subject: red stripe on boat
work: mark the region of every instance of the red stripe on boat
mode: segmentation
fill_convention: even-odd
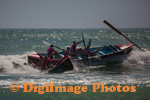
[[[125,49],[133,46],[133,44],[127,44],[123,45],[115,45],[117,46],[122,50],[124,50]]]

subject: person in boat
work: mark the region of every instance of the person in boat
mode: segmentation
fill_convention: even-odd
[[[58,57],[56,58],[61,58],[61,57],[58,52],[59,51],[54,50],[53,46],[54,47],[55,46],[51,45],[50,46],[47,51],[47,56],[49,57],[55,55]]]
[[[55,62],[53,56],[50,56],[50,59],[46,54],[45,57],[42,57],[40,53],[36,53],[40,56],[40,60],[41,58],[43,62],[42,63],[42,68],[41,69],[42,71],[46,69],[47,66],[47,68],[51,67],[49,68],[54,68],[56,66],[52,64]]]
[[[104,48],[97,49],[92,52],[90,51],[91,39],[90,40],[87,46],[86,50],[86,54],[88,57],[91,56],[95,56],[97,52],[103,49]]]
[[[29,65],[33,67],[34,68],[36,68],[38,66],[30,60],[29,63]]]
[[[74,53],[79,53],[80,52],[83,56],[84,54],[83,49],[81,48],[77,48],[76,46],[81,43],[83,42],[83,40],[81,41],[76,43],[75,40],[73,43],[71,47],[71,52]]]
[[[66,51],[65,49],[64,56],[64,57],[68,56],[68,55],[72,57],[73,55],[77,55],[75,53],[71,52],[70,46],[69,48],[68,46]]]
[[[51,55],[48,59],[48,61],[46,65],[51,68],[54,68],[57,61],[53,59],[55,58],[52,56]]]
[[[34,63],[30,60],[28,63],[29,65],[36,69],[40,69],[39,70],[41,69],[38,65]]]

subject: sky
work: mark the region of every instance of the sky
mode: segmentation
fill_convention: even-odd
[[[0,0],[0,28],[107,28],[109,27],[102,22],[106,20],[116,27],[119,28],[150,28],[150,0]]]

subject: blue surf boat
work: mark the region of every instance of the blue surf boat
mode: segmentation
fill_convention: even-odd
[[[120,61],[119,57],[121,56],[121,57],[123,56],[124,57],[129,53],[131,52],[133,48],[133,44],[125,44],[123,45],[112,45],[100,47],[96,47],[90,48],[90,51],[93,52],[94,50],[101,49],[101,48],[103,49],[95,53],[97,54],[94,56],[86,57],[88,56],[82,56],[79,52],[79,56],[75,56],[74,58],[76,59],[71,59],[71,61],[77,63],[78,66],[84,66],[86,65],[91,66],[100,65],[104,65],[110,63],[119,63],[123,61]],[[60,52],[61,55],[65,54],[63,53],[65,52]],[[82,50],[85,51],[85,50],[86,49]]]

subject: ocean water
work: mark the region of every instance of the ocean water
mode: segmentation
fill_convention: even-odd
[[[92,40],[91,45],[92,47],[98,46],[124,44],[130,43],[125,39],[114,31],[110,29],[0,29],[0,100],[45,100],[62,100],[60,99],[69,100],[89,100],[93,99],[100,100],[100,99],[105,100],[146,100],[150,99],[150,38],[150,29],[143,29],[137,28],[139,29],[119,29],[122,33],[133,41],[142,48],[146,49],[146,52],[141,52],[138,48],[134,47],[133,50],[128,56],[125,60],[123,56],[118,56],[115,60],[123,59],[123,62],[118,64],[112,64],[97,66],[92,66],[80,68],[74,64],[74,67],[76,70],[66,72],[58,74],[54,73],[53,74],[49,74],[45,72],[41,72],[28,66],[23,64],[27,62],[27,55],[32,54],[39,52],[46,53],[48,46],[43,43],[43,39],[44,40],[52,44],[65,49],[67,46],[71,46],[73,41],[81,41],[82,39],[81,33],[83,32],[86,44],[87,44],[90,38]],[[52,93],[48,92],[43,94],[39,94],[35,92],[24,93],[23,91],[24,83],[36,83],[38,86],[43,85],[46,83],[54,83],[54,86],[88,86],[88,91],[80,94],[68,93],[69,92],[63,93],[54,92]],[[99,84],[103,83],[107,86],[117,86],[115,85],[130,86],[128,87],[135,86],[136,88],[136,92],[100,92],[99,89],[96,93],[92,92],[93,87],[92,83],[99,83]],[[13,83],[17,83],[20,88],[18,92],[12,92],[10,89],[10,85]],[[12,62],[16,62],[24,68],[14,69]],[[82,43],[77,46],[84,47]]]

